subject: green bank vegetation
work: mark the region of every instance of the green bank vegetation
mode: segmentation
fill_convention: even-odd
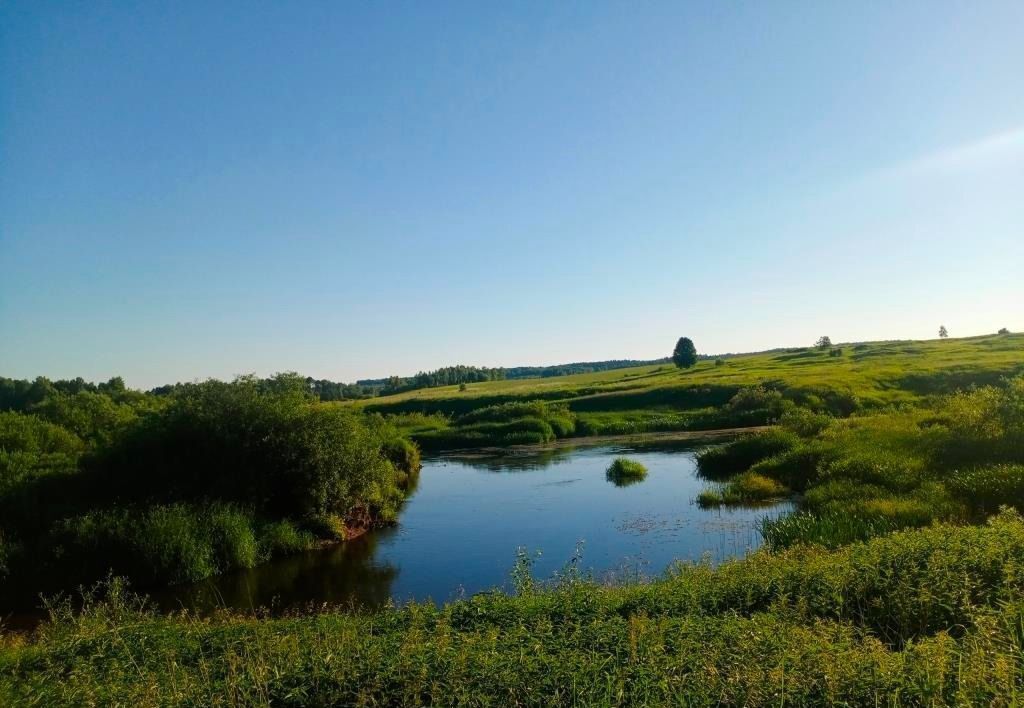
[[[0,635],[0,704],[493,705],[869,705],[1014,705],[1024,689],[1024,447],[1024,336],[1007,334],[968,339],[835,345],[698,361],[688,368],[661,365],[529,381],[503,380],[421,390],[354,403],[319,404],[298,378],[207,382],[157,396],[126,391],[114,381],[101,390],[15,391],[29,402],[0,418],[0,576],[7,586],[46,587],[45,571],[85,580],[108,568],[146,582],[201,577],[394,519],[418,465],[419,449],[502,446],[600,434],[774,425],[700,452],[698,468],[710,485],[699,504],[749,504],[791,495],[799,510],[761,524],[765,547],[741,561],[679,566],[654,582],[604,585],[570,569],[553,584],[531,579],[528,567],[516,567],[517,595],[487,593],[440,608],[426,603],[368,613],[329,610],[273,619],[260,615],[164,616],[148,611],[114,579],[78,612],[60,602],[33,636]]]
[[[708,480],[724,481],[724,488],[711,488],[703,502],[740,503],[756,501],[761,493],[751,494],[752,488],[764,489],[763,495],[777,496],[790,491],[798,493],[801,512],[764,523],[763,534],[770,547],[781,548],[807,541],[833,547],[897,529],[925,526],[938,521],[968,522],[980,520],[1003,505],[1024,509],[1024,375],[993,385],[940,397],[926,405],[836,420],[803,411],[784,415],[780,427],[701,452],[698,460],[699,470]]]
[[[412,416],[408,430],[424,447],[465,447],[543,442],[550,438],[732,428],[776,423],[785,413],[799,409],[841,418],[884,411],[903,406],[921,407],[941,396],[978,386],[991,385],[1024,372],[1024,334],[1003,334],[960,339],[863,343],[826,348],[811,347],[701,360],[682,370],[670,363],[561,377],[477,383],[461,393],[456,386],[425,389],[345,404],[396,417],[394,423],[406,430],[405,416]],[[547,413],[522,407],[543,404],[564,424],[544,427]],[[489,423],[509,426],[482,428],[473,413],[488,408]]]
[[[69,382],[1,382],[9,404],[23,409],[0,412],[0,595],[7,604],[103,577],[111,570],[144,585],[193,581],[234,568],[248,568],[271,557],[306,549],[394,520],[419,467],[419,450],[382,418],[316,402],[299,376],[281,375],[263,382],[246,376],[229,383],[215,381],[181,386],[164,396],[128,391],[121,384],[94,390],[67,391]]]
[[[567,572],[553,588],[531,581],[523,571],[518,595],[484,594],[442,607],[419,604],[367,614],[331,611],[274,619],[224,613],[210,618],[150,614],[118,586],[78,614],[58,604],[51,620],[30,640],[10,635],[0,650],[0,703],[15,705],[541,705],[1013,705],[1024,688],[1024,520],[1007,511],[981,526],[938,526],[898,533],[834,550],[803,546],[773,553],[766,551],[713,568],[704,564],[680,566],[655,582],[610,587]]]
[[[607,470],[606,475],[607,479],[618,486],[623,486],[641,481],[646,478],[648,471],[644,465],[637,461],[622,457],[614,459]]]

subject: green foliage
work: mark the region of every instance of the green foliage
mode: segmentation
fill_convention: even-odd
[[[829,427],[834,419],[829,414],[816,413],[805,408],[795,408],[785,412],[778,422],[783,428],[805,438],[814,437]]]
[[[195,580],[233,568],[248,568],[274,554],[310,548],[316,519],[333,518],[341,529],[391,522],[419,467],[419,450],[390,422],[343,407],[316,403],[306,380],[296,374],[280,374],[269,379],[243,377],[229,384],[215,381],[174,386],[157,397],[127,390],[119,378],[97,386],[83,382],[7,382],[8,396],[20,397],[32,413],[0,412],[0,527],[4,572],[11,579],[0,590],[5,597],[30,597],[40,590],[65,588],[103,576],[110,569],[145,584]]]
[[[634,460],[622,457],[617,457],[606,470],[606,476],[608,480],[614,483],[618,486],[622,486],[626,484],[643,480],[647,476],[648,470],[644,465]]]
[[[681,337],[676,344],[672,356],[673,363],[679,368],[687,369],[693,366],[697,361],[697,354],[695,346],[691,339],[687,337]]]
[[[774,479],[755,472],[745,472],[732,478],[719,488],[715,488],[702,491],[697,498],[698,505],[705,507],[724,505],[742,505],[755,504],[778,499],[787,495],[789,490]]]
[[[104,598],[89,597],[81,614],[64,605],[53,606],[51,620],[31,640],[0,643],[0,702],[18,705],[186,704],[191,705],[781,705],[1012,705],[1024,688],[1024,603],[1024,523],[1014,515],[1002,515],[983,527],[938,527],[892,535],[832,551],[803,547],[772,554],[763,552],[713,568],[705,564],[682,566],[668,577],[646,584],[611,586],[574,579],[548,588],[531,581],[528,557],[520,572],[523,592],[514,597],[489,592],[442,607],[420,603],[371,613],[325,612],[275,619],[220,614],[207,618],[156,615],[114,583]]]
[[[458,417],[450,428],[430,431],[413,435],[421,447],[432,450],[548,443],[559,437],[567,437],[576,433],[576,417],[566,406],[548,405],[541,401],[511,402],[480,408]]]
[[[863,541],[892,532],[897,528],[891,521],[880,517],[867,518],[840,512],[832,512],[821,514],[806,512],[798,512],[772,519],[766,518],[761,522],[760,529],[766,548],[777,551],[801,544],[813,544],[832,549],[859,541]]]
[[[743,436],[730,443],[704,449],[698,455],[698,468],[701,475],[707,479],[718,480],[745,471],[757,462],[790,450],[798,445],[800,439],[792,433],[782,430],[774,429],[755,434]]]
[[[31,410],[42,418],[60,426],[95,446],[109,445],[134,422],[137,416],[136,409],[127,404],[117,402],[107,395],[86,391],[73,394],[54,393]]]
[[[213,381],[183,387],[163,410],[144,419],[97,462],[98,477],[128,498],[140,500],[209,498],[251,506],[260,514],[301,517],[332,513],[346,515],[366,505],[381,513],[392,513],[401,496],[397,488],[394,468],[381,452],[381,437],[360,417],[341,407],[310,405],[303,387],[283,386],[279,391],[266,391],[253,379],[241,378],[232,383]]]
[[[1019,510],[1024,510],[1024,465],[997,465],[956,471],[945,480],[945,484],[954,496],[976,510],[990,513],[1005,505],[1016,507]]]
[[[280,520],[263,524],[258,533],[259,557],[266,559],[296,553],[313,548],[315,544],[315,538],[310,532],[301,530],[293,523],[287,520]]]
[[[175,504],[154,506],[141,509],[122,509],[91,512],[65,520],[55,529],[48,547],[54,549],[55,557],[41,560],[59,565],[59,572],[69,579],[84,582],[103,576],[109,571],[134,578],[143,583],[196,581],[230,569],[253,567],[260,557],[251,515],[227,505],[194,506]]]

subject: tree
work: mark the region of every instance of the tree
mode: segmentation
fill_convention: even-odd
[[[697,354],[694,343],[687,337],[681,337],[677,342],[672,356],[672,360],[678,368],[688,368],[694,365],[697,360]]]
[[[1007,328],[1003,327],[998,330],[997,334],[1002,335],[1006,335],[1010,334],[1010,332]]]
[[[944,325],[940,325],[939,331],[938,333],[940,338],[944,338],[943,339],[948,337],[948,331]]]
[[[816,347],[823,349],[829,348],[833,345],[829,336],[821,336],[816,342]]]

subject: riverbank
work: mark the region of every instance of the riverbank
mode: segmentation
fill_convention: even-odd
[[[701,563],[654,582],[611,587],[566,576],[557,587],[538,589],[522,567],[517,596],[485,594],[444,606],[417,604],[370,613],[314,612],[273,620],[224,612],[210,617],[150,614],[118,590],[80,615],[60,613],[32,638],[0,636],[0,703],[7,705],[507,705],[1012,705],[1024,689],[1022,655],[1024,521],[1007,512],[982,527],[941,526],[901,533],[834,551],[804,547],[778,554],[762,553],[712,569]]]
[[[437,456],[458,459],[471,459],[475,457],[488,457],[496,455],[525,455],[560,449],[602,446],[620,444],[690,443],[694,444],[720,442],[745,434],[752,434],[773,428],[773,426],[749,426],[751,427],[727,428],[713,430],[653,432],[611,435],[601,435],[561,438],[545,443],[496,447],[492,446],[463,450],[440,451]]]

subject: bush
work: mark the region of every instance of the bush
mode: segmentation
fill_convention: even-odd
[[[704,449],[698,455],[698,468],[701,475],[708,479],[722,479],[747,470],[756,463],[767,458],[791,450],[799,444],[799,437],[787,431],[774,429],[751,435],[742,436],[731,442],[723,445]]]
[[[818,413],[802,408],[795,408],[784,413],[779,422],[783,428],[805,438],[811,438],[826,430],[832,423],[834,418],[828,414]]]
[[[261,522],[249,512],[232,505],[215,503],[203,505],[175,504],[90,512],[64,521],[57,525],[44,547],[51,555],[32,561],[49,567],[51,577],[61,576],[56,587],[96,580],[110,572],[129,577],[144,585],[192,582],[234,569],[250,568],[273,556],[303,550],[312,547],[313,537],[307,532],[300,532],[290,521]]]
[[[997,465],[956,471],[944,482],[953,495],[975,509],[984,512],[995,512],[1000,506],[1007,505],[1013,506],[1020,510],[1024,510],[1024,465]]]
[[[408,475],[418,472],[421,466],[421,456],[419,448],[415,443],[403,438],[396,437],[385,442],[383,446],[383,452],[386,457],[398,471]]]
[[[832,454],[825,445],[815,442],[810,442],[760,461],[750,467],[750,471],[769,477],[792,489],[803,491],[818,481],[820,465]]]
[[[265,559],[297,553],[314,547],[315,540],[312,534],[306,531],[301,531],[287,519],[265,524],[260,530],[259,539],[260,558]]]
[[[648,471],[644,465],[637,461],[626,458],[620,457],[614,460],[608,468],[606,472],[607,479],[620,486],[624,484],[643,480],[646,476]]]
[[[367,506],[383,516],[393,516],[401,499],[394,467],[384,456],[380,431],[360,415],[335,405],[311,403],[304,387],[268,386],[248,377],[229,384],[216,381],[184,386],[165,409],[146,418],[100,458],[94,468],[96,482],[111,496],[120,496],[138,502],[215,500],[251,507],[259,515],[300,518],[325,514],[346,515]]]
[[[706,490],[698,496],[697,501],[700,506],[737,505],[760,503],[781,498],[787,494],[788,490],[775,480],[753,472],[745,472],[731,479],[719,490]]]

